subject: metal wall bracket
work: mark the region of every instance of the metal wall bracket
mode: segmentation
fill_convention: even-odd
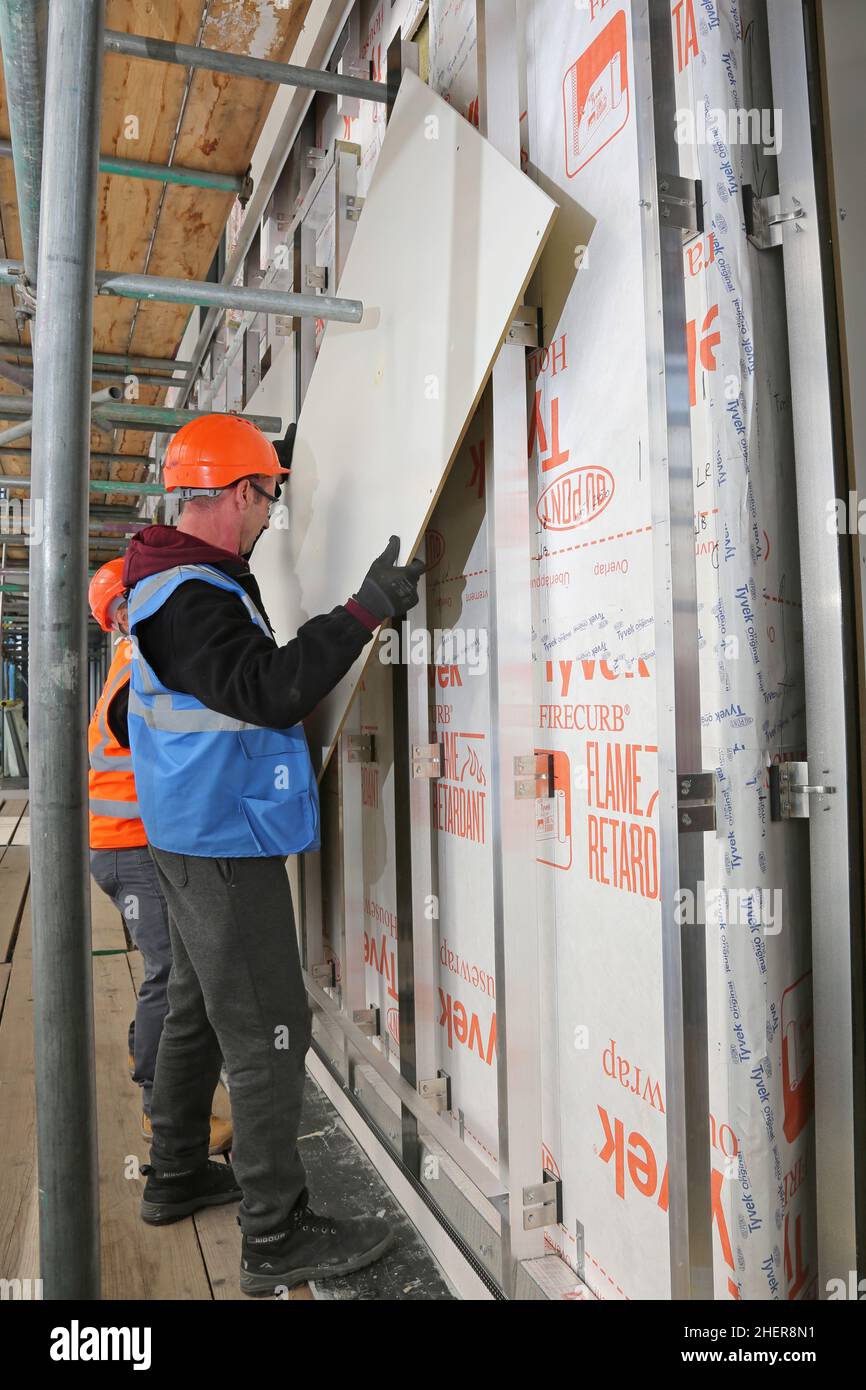
[[[697,774],[678,774],[677,780],[678,810],[678,828],[680,832],[696,832],[701,833],[716,830],[715,774],[702,772]]]
[[[704,232],[704,224],[702,189],[701,181],[688,179],[681,176],[664,174],[659,176],[658,185],[659,209],[662,226],[675,226],[686,232],[695,234]]]
[[[353,1021],[362,1033],[372,1037],[377,1037],[381,1035],[380,1020],[380,1012],[377,1006],[371,1008],[354,1010],[352,1015]]]
[[[243,177],[243,184],[241,189],[238,194],[238,200],[242,209],[245,208],[254,191],[254,183],[249,166]]]
[[[307,149],[306,161],[309,168],[317,170],[325,164],[328,156],[328,150],[320,147],[311,147]]]
[[[311,965],[309,972],[312,977],[322,989],[336,988],[336,965],[334,961],[328,962],[326,961]]]
[[[554,792],[553,756],[548,754],[517,755],[513,760],[514,782],[514,799],[534,799],[538,797],[552,797]]]
[[[413,744],[412,749],[412,778],[436,778],[441,776],[441,748],[437,742],[429,745]]]
[[[833,795],[837,788],[827,785],[809,785],[808,780],[808,766],[806,762],[793,761],[771,765],[769,769],[770,799],[770,819],[775,821],[810,817],[809,795]]]
[[[448,1074],[440,1071],[435,1079],[425,1079],[418,1082],[418,1091],[421,1098],[428,1102],[437,1113],[443,1113],[450,1109],[450,1078]]]
[[[326,266],[310,265],[305,266],[305,287],[310,290],[326,290],[328,281],[328,272]]]
[[[523,1187],[523,1228],[529,1230],[562,1222],[562,1181],[545,1172],[542,1183]]]
[[[345,200],[346,216],[349,221],[358,221],[365,202],[365,198],[357,195],[348,195]]]
[[[538,348],[541,344],[541,307],[523,304],[517,309],[513,320],[506,334],[506,343],[513,345],[520,345],[532,348]]]
[[[374,736],[370,734],[350,734],[346,735],[347,757],[348,763],[371,763],[375,761],[375,749]]]
[[[757,249],[764,250],[774,249],[783,246],[783,228],[786,223],[796,223],[806,216],[806,211],[796,198],[792,198],[793,209],[783,210],[781,196],[777,195],[764,198],[756,197],[751,186],[744,184],[743,195],[744,220],[748,238]]]

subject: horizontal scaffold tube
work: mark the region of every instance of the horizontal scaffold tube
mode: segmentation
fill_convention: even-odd
[[[90,456],[91,462],[114,463],[120,463],[126,465],[147,466],[155,462],[149,455],[131,454],[116,452],[98,451],[92,450]],[[0,457],[7,456],[29,456],[31,452],[30,447],[2,446],[0,450]]]
[[[212,190],[236,194],[247,201],[251,193],[252,185],[249,176],[196,170],[184,167],[164,165],[129,159],[114,155],[99,155],[99,172],[167,183],[199,187]],[[0,158],[12,158],[13,152],[11,141],[0,140]]]
[[[97,271],[95,277],[98,293],[132,299],[209,306],[228,309],[236,308],[250,311],[358,323],[364,313],[361,301],[240,286],[228,286],[179,278],[120,273],[113,271]],[[23,268],[20,262],[0,259],[0,282],[13,283],[20,278]]]
[[[151,60],[252,78],[276,84],[308,89],[383,103],[387,102],[387,85],[369,79],[314,69],[196,46],[174,43],[145,36],[105,30],[105,50],[129,57]]]
[[[89,482],[90,491],[136,495],[162,495],[166,492],[163,486],[157,483],[91,478]],[[0,487],[10,489],[29,489],[32,485],[32,479],[28,476],[19,476],[0,473]]]
[[[188,360],[140,356],[108,352],[93,352],[93,364],[144,371],[188,371],[193,363]],[[33,361],[33,345],[8,342],[1,342],[0,347],[0,356],[6,360],[19,358],[23,361]]]
[[[111,427],[152,428],[167,432],[173,432],[190,421],[204,415],[226,413],[192,410],[184,410],[116,401],[99,402],[94,409],[95,418],[109,423]],[[32,413],[33,403],[29,398],[3,395],[0,399],[0,419],[12,418]],[[267,434],[282,433],[282,417],[243,415]]]

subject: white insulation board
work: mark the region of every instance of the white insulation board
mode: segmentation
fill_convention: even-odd
[[[412,556],[555,215],[556,205],[412,72],[405,73],[339,287],[339,296],[364,302],[361,324],[329,323],[300,413],[293,460],[289,529],[268,532],[256,553],[256,569],[268,591],[270,615],[283,641],[310,617],[329,610],[358,589],[370,564],[394,533],[401,537],[403,564]],[[307,726],[313,757],[327,762],[359,675],[371,653],[370,647],[319,707]]]

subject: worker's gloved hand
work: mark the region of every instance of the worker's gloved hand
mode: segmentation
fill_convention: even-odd
[[[291,470],[292,460],[297,426],[295,421],[287,426],[283,439],[272,441],[281,467],[289,471]]]
[[[354,596],[358,603],[379,619],[401,616],[418,603],[417,585],[419,577],[426,569],[426,563],[416,558],[403,568],[395,564],[400,548],[399,536],[391,536],[388,545],[372,564],[358,592]]]

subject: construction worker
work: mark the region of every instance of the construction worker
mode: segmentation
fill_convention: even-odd
[[[139,811],[126,728],[132,646],[128,638],[127,604],[122,578],[123,558],[114,559],[103,565],[92,578],[89,588],[90,610],[104,632],[119,632],[111,665],[89,727],[89,828],[91,876],[118,908],[144,961],[145,973],[139,992],[135,1018],[129,1027],[129,1060],[132,1079],[143,1088],[142,1134],[150,1140],[152,1087],[158,1048],[167,1007],[167,988],[171,959],[167,909]],[[228,1151],[232,1137],[232,1122],[211,1114],[209,1148],[211,1154]]]
[[[352,599],[308,621],[284,647],[277,645],[247,561],[268,520],[290,466],[291,429],[279,452],[255,426],[241,417],[209,415],[186,424],[171,441],[164,461],[164,485],[185,501],[178,527],[151,526],[130,542],[124,570],[134,647],[129,726],[141,813],[168,906],[173,953],[168,1012],[159,1052],[153,1097],[153,1142],[141,1210],[144,1221],[163,1225],[206,1206],[241,1199],[238,1219],[242,1229],[241,1289],[262,1295],[315,1278],[351,1272],[377,1259],[393,1241],[386,1222],[366,1215],[340,1221],[311,1211],[297,1139],[312,1021],[300,964],[285,857],[319,847],[318,789],[300,722],[349,670],[384,618],[401,616],[416,603],[421,560],[398,567],[399,538],[393,536]],[[207,1112],[222,1053],[228,1071],[235,1132],[231,1166],[207,1162]]]

